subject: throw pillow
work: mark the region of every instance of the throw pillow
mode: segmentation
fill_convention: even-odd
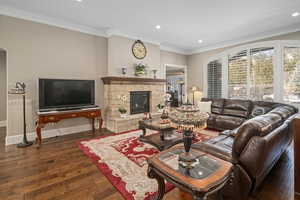
[[[200,111],[203,112],[211,113],[211,106],[212,102],[210,101],[205,102],[199,101],[197,105],[198,106]]]

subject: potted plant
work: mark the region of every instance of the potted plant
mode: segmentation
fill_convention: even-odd
[[[147,66],[145,64],[141,63],[137,64],[136,63],[135,70],[135,75],[138,76],[143,76],[147,75],[147,71],[146,68]]]
[[[122,118],[126,117],[127,110],[123,107],[119,107],[118,110],[120,113],[120,115]]]
[[[157,105],[158,111],[160,113],[162,113],[165,106],[166,105],[164,105],[160,103],[160,104]]]

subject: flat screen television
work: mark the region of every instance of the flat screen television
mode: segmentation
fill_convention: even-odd
[[[68,108],[75,108],[95,105],[95,80],[84,80],[62,79],[38,79],[39,93],[39,110],[58,110]]]

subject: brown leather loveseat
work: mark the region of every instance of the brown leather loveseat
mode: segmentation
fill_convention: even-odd
[[[291,142],[293,137],[291,127],[291,122],[298,110],[292,106],[278,103],[258,101],[227,99],[203,99],[203,101],[212,101],[211,109],[211,113],[207,123],[209,128],[223,131],[219,136],[207,141],[194,144],[193,147],[214,155],[225,160],[229,161],[234,164],[233,178],[232,182],[223,188],[222,193],[224,199],[237,200],[246,200],[248,196],[256,190],[274,165]]]

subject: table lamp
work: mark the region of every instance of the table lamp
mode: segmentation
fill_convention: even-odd
[[[184,162],[186,167],[191,168],[193,163],[195,162],[197,158],[190,151],[191,145],[194,138],[194,134],[193,133],[194,131],[198,131],[198,132],[206,128],[207,124],[207,120],[210,116],[206,113],[200,112],[198,107],[197,107],[193,105],[182,105],[182,106],[178,108],[173,110],[169,114],[169,118],[172,126],[176,128],[178,130],[183,132],[183,139],[185,151],[185,153],[180,154],[179,159],[179,161]]]

